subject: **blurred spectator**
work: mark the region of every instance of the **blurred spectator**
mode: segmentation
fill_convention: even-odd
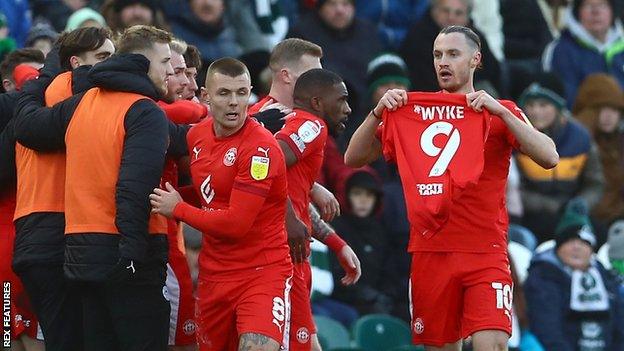
[[[0,3],[0,13],[5,14],[9,28],[8,32],[9,36],[13,38],[16,41],[18,48],[23,46],[29,31],[32,24],[32,19],[28,1],[22,0],[2,0]]]
[[[106,27],[107,25],[105,20],[103,16],[98,12],[90,8],[83,8],[76,11],[68,18],[65,31],[71,31],[79,28],[86,27]]]
[[[368,20],[376,25],[378,29],[380,40],[385,50],[398,50],[409,28],[415,23],[420,20],[428,8],[429,2],[426,0],[370,0],[366,1],[356,1],[356,14],[358,18],[363,18]]]
[[[522,195],[524,210],[523,224],[534,232],[540,243],[551,239],[557,220],[557,215],[571,199],[591,211],[601,198],[604,185],[604,178],[597,148],[586,128],[570,116],[565,107],[565,101],[562,96],[563,90],[561,82],[553,74],[542,74],[537,81],[530,85],[520,97],[519,104],[527,114],[534,127],[551,137],[556,145],[561,160],[554,169],[545,170],[527,156],[521,153],[517,155],[518,166],[522,177]]]
[[[365,116],[367,103],[366,94],[366,69],[369,61],[382,50],[375,26],[367,21],[355,17],[355,11],[354,0],[319,0],[316,5],[317,11],[301,17],[301,19],[291,27],[287,37],[296,37],[311,41],[321,46],[324,52],[323,67],[339,74],[345,81],[349,90],[349,103],[353,110],[345,131],[339,140],[339,144],[344,144],[344,140],[348,140]]]
[[[43,65],[45,59],[41,51],[34,49],[27,48],[25,49],[21,49],[14,51],[7,55],[0,65],[0,79],[2,79],[2,86],[5,92],[15,91],[16,87],[16,78],[13,76],[15,68],[20,64],[24,63],[39,70]]]
[[[489,48],[494,57],[499,61],[503,61],[505,59],[503,50],[504,40],[502,25],[502,17],[500,13],[500,0],[481,0],[477,1],[472,1],[471,18],[473,25],[481,31],[484,40],[487,41]]]
[[[0,12],[0,62],[4,59],[5,55],[16,49],[16,44],[15,39],[9,36],[9,29],[7,19],[5,15]]]
[[[224,0],[191,0],[167,5],[167,14],[174,34],[188,43],[197,47],[201,54],[203,62],[203,66],[207,67],[214,60],[225,56],[236,57],[240,56],[241,52],[241,48],[236,41],[235,33],[232,27],[224,16],[225,9]],[[177,4],[175,9],[169,5]]]
[[[259,1],[237,0],[228,0],[226,8],[226,17],[235,29],[237,41],[241,46],[244,53],[259,51],[263,51],[270,52],[273,47],[283,39],[284,39],[288,31],[289,23],[288,18],[283,14],[278,0],[265,0]]]
[[[471,8],[469,0],[432,0],[430,9],[424,17],[410,29],[404,41],[400,51],[401,55],[407,64],[414,91],[435,91],[440,90],[434,68],[432,51],[433,43],[440,30],[451,25],[471,26],[470,19]],[[475,82],[482,87],[485,81],[492,85],[497,89],[500,89],[500,70],[499,63],[490,51],[486,40],[482,40],[482,59],[483,69],[476,71]],[[482,39],[484,35],[475,30]]]
[[[573,0],[572,15],[567,17],[567,28],[561,33],[561,37],[548,45],[543,55],[543,66],[545,71],[553,71],[561,78],[564,84],[568,107],[572,106],[576,97],[578,87],[589,74],[602,72],[613,74],[620,84],[624,86],[624,52],[622,43],[624,36],[621,25],[615,18],[612,0]]]
[[[619,279],[621,286],[621,290],[624,294],[624,220],[621,219],[613,222],[608,231],[608,237],[607,244],[609,245],[608,256],[614,273]]]
[[[530,77],[540,69],[541,56],[546,46],[559,35],[559,29],[554,25],[551,13],[556,13],[560,11],[552,11],[546,0],[500,0],[500,9],[503,20],[504,46],[504,52],[509,71],[511,85],[509,89],[510,96],[514,99],[518,97],[530,82],[526,81],[526,77]]]
[[[46,56],[52,49],[54,43],[58,37],[59,34],[46,22],[41,22],[34,25],[31,29],[29,33],[25,43],[25,47],[30,48],[38,49]]]
[[[395,280],[394,281],[395,272],[391,271],[388,265],[390,258],[388,248],[387,236],[384,228],[376,216],[381,207],[381,184],[374,174],[367,170],[354,171],[352,175],[346,179],[345,189],[348,199],[348,206],[343,209],[343,214],[334,221],[335,229],[352,248],[359,258],[362,265],[362,276],[357,284],[350,286],[344,286],[340,281],[343,271],[334,255],[331,260],[334,279],[334,291],[332,297],[337,300],[352,305],[360,314],[379,313],[391,313],[393,308]]]
[[[121,32],[125,29],[134,25],[142,24],[147,25],[152,25],[158,28],[167,30],[169,29],[162,11],[158,5],[158,0],[106,0],[100,8],[100,12],[113,32]]]
[[[592,211],[592,218],[603,233],[607,230],[608,224],[618,218],[624,218],[624,136],[621,119],[624,108],[624,93],[614,78],[606,74],[592,74],[586,78],[580,87],[574,106],[574,114],[587,128],[593,136],[598,148],[606,182],[605,191],[600,201]]]
[[[67,22],[72,13],[89,5],[89,0],[29,0],[33,16],[36,20],[42,18],[51,23],[56,32],[60,32],[64,30]]]
[[[568,206],[556,230],[556,247],[539,254],[533,258],[524,290],[527,301],[531,330],[538,338],[546,350],[568,351],[581,350],[624,350],[624,321],[622,301],[618,293],[618,286],[613,277],[592,255],[596,242],[588,217],[573,206]]]

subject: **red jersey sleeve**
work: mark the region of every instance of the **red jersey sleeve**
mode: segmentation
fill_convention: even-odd
[[[529,120],[525,114],[514,102],[507,100],[501,100],[500,103],[519,119],[528,125],[532,126]],[[519,149],[520,146],[519,143],[511,131],[507,128],[507,140],[514,149]]]
[[[159,101],[158,104],[161,107],[169,119],[176,124],[189,124],[198,123],[203,118],[207,116],[208,111],[205,105],[186,100],[179,100],[169,104]]]
[[[286,120],[284,127],[276,135],[276,139],[284,141],[299,160],[306,157],[307,155],[315,153],[324,148],[326,138],[321,134],[327,134],[327,129],[323,120],[317,119],[291,118]]]
[[[396,158],[396,153],[394,145],[394,139],[392,136],[392,123],[387,123],[389,112],[385,108],[382,116],[383,122],[379,126],[376,133],[376,137],[380,140],[382,147],[382,153],[387,162],[394,162]]]
[[[279,175],[280,169],[279,165],[285,162],[280,148],[276,145],[275,140],[268,140],[264,137],[257,140],[248,140],[239,157],[240,163],[236,177],[234,181],[233,188],[263,197],[267,196],[271,187],[274,178]]]

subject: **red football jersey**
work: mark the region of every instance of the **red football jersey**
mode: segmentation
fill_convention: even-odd
[[[206,119],[189,130],[187,137],[189,152],[191,159],[190,168],[193,184],[201,199],[203,209],[207,211],[228,209],[232,188],[265,197],[262,208],[249,231],[238,239],[218,238],[204,232],[199,261],[201,278],[205,280],[220,281],[245,279],[245,273],[252,273],[263,267],[274,264],[291,265],[285,230],[285,208],[287,193],[286,167],[283,154],[277,142],[269,132],[253,119],[248,119],[240,130],[231,136],[221,138],[214,136],[213,119]]]
[[[459,197],[452,195],[453,200],[448,209],[448,218],[435,235],[430,237],[423,235],[421,230],[409,218],[412,225],[408,251],[477,252],[506,252],[508,221],[505,203],[505,191],[510,159],[512,150],[518,147],[516,139],[500,117],[491,116],[483,153],[483,167],[475,185],[466,187]],[[458,118],[457,106],[452,112],[450,105],[464,106],[463,117],[475,112],[466,107],[465,96],[440,92],[417,95],[438,99],[442,107],[424,112],[436,118],[441,115]],[[437,163],[449,148],[453,133],[444,131],[448,140],[446,147],[441,149],[436,145],[440,139],[402,128],[401,132],[407,139],[412,138],[411,145],[426,144],[431,154],[438,153],[433,162]],[[400,171],[405,192],[408,209],[422,199],[421,194],[436,194],[440,190],[439,186],[416,186],[419,180],[413,179],[406,183],[415,185],[415,189],[405,188],[406,181],[402,179],[411,176]],[[401,168],[401,160],[397,155],[406,151],[395,144],[390,144],[383,137],[387,133],[385,124],[382,123],[382,145],[386,158],[397,162]],[[500,102],[521,120],[526,121],[523,112],[511,101]],[[477,164],[472,166],[461,162],[456,166],[460,173],[470,170],[472,174],[481,167]],[[472,130],[460,130],[461,142],[465,140],[464,135],[470,135]],[[410,101],[407,108],[415,109],[414,94],[410,94]],[[430,166],[425,168],[427,174],[435,171],[435,167]],[[449,166],[453,178],[451,164],[459,159],[453,159]],[[460,143],[457,152],[466,146]],[[473,152],[475,145],[467,145]],[[422,164],[431,165],[431,161]],[[478,142],[474,135],[473,142]],[[474,160],[473,156],[467,155]]]
[[[263,106],[270,100],[271,100],[275,101],[276,100],[269,95],[267,95],[256,103],[249,107],[247,112],[248,116],[252,116],[258,113]]]
[[[286,142],[297,158],[298,162],[288,168],[288,194],[296,214],[308,227],[311,231],[311,222],[309,214],[310,192],[313,184],[318,178],[323,163],[324,151],[328,133],[326,124],[324,120],[308,112],[299,109],[295,109],[292,115],[286,119],[284,127],[275,135],[276,139]]]

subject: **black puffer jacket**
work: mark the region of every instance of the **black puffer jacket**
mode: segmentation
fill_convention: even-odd
[[[84,281],[106,281],[119,267],[126,266],[130,260],[135,262],[136,270],[148,265],[164,265],[167,259],[167,240],[165,234],[148,235],[148,225],[150,210],[148,195],[159,185],[167,149],[169,130],[168,123],[164,113],[154,102],[159,96],[155,87],[148,76],[149,62],[144,56],[136,54],[115,55],[92,68],[87,77],[96,87],[117,91],[137,93],[147,97],[136,102],[128,109],[124,121],[125,134],[115,196],[115,224],[120,235],[111,235],[107,233],[83,233],[66,236],[65,272],[69,279]],[[84,94],[79,94],[51,108],[41,108],[46,77],[25,85],[23,94],[18,101],[15,113],[15,131],[18,141],[25,146],[39,151],[63,149],[65,134],[70,121]]]

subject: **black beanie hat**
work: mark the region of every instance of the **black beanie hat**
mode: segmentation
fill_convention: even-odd
[[[565,210],[555,230],[555,239],[557,248],[569,240],[577,238],[587,242],[594,249],[597,241],[589,218],[587,214],[587,209],[585,205],[573,200],[566,205]]]
[[[564,86],[559,77],[552,73],[545,73],[545,72],[537,75],[533,83],[527,87],[518,100],[519,107],[524,107],[527,101],[527,100],[539,98],[545,99],[551,101],[560,110],[566,107],[565,92]]]
[[[379,195],[381,192],[380,186],[373,175],[369,172],[365,171],[357,171],[350,177],[349,177],[346,183],[345,189],[348,194],[353,187],[357,187],[369,190]]]
[[[397,82],[405,85],[409,90],[410,82],[407,70],[407,66],[402,58],[395,54],[391,53],[383,53],[371,60],[368,65],[367,72],[367,80],[369,95],[373,93],[377,88],[379,86],[391,82]]]

